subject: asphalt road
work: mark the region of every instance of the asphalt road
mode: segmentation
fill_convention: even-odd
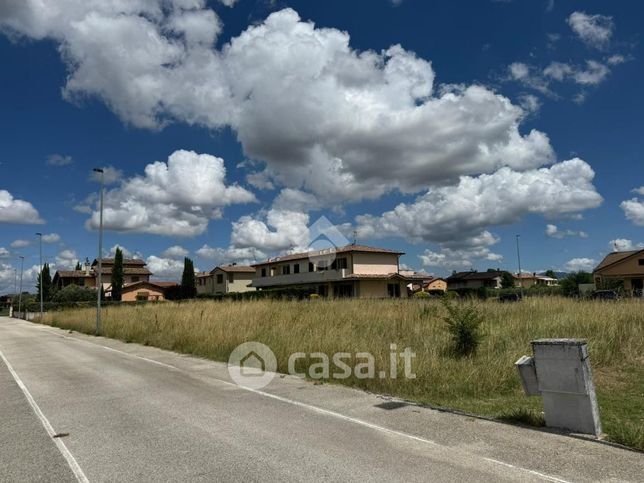
[[[0,317],[0,481],[450,481],[644,481],[644,455],[605,444],[392,402],[379,396],[337,386],[315,385],[294,377],[277,378],[261,391],[246,390],[231,383],[225,365],[152,348],[73,333]]]

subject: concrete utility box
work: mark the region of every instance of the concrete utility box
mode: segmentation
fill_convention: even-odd
[[[586,342],[582,340],[570,339],[540,339],[532,342],[538,391],[542,396],[544,405],[545,421],[547,426],[562,428],[567,430],[599,436],[601,432],[601,426],[597,401],[594,387]]]
[[[522,356],[515,364],[519,373],[520,378],[525,394],[529,396],[536,396],[540,395],[538,385],[535,365],[533,357],[526,356]]]

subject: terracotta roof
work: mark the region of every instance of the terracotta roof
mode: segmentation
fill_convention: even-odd
[[[633,251],[613,252],[606,256],[592,272],[595,272],[604,268],[608,267],[608,266],[621,261],[639,252],[644,252],[644,250],[631,250]]]
[[[448,277],[446,281],[472,280],[484,280],[493,279],[498,277],[502,277],[503,272],[499,271],[489,272],[471,272],[459,272]]]
[[[211,274],[211,272],[197,272],[195,276],[198,278],[206,278],[210,276]]]
[[[223,271],[229,273],[255,273],[256,269],[251,266],[237,265],[229,265],[223,266],[215,267],[211,273],[218,268]]]
[[[178,285],[173,282],[162,282],[142,281],[129,284],[123,286],[122,291],[123,293],[131,291],[141,287],[147,286],[151,286],[156,288],[163,289],[167,288],[171,286]]]
[[[96,276],[92,271],[88,274],[83,270],[74,270],[72,271],[57,271],[54,276],[58,275],[59,278],[92,278]]]
[[[417,280],[408,276],[404,276],[398,273],[388,273],[386,274],[353,274],[346,277],[341,280],[381,280],[399,278],[406,280]]]
[[[153,275],[147,268],[143,267],[129,268],[131,267],[124,267],[122,272],[126,275]],[[101,267],[101,272],[103,275],[108,274],[108,275],[112,273],[112,269],[111,265],[106,267]],[[98,272],[98,268],[94,271]]]
[[[169,287],[177,286],[180,285],[176,282],[168,281],[151,281],[147,283],[149,283],[162,287],[166,288]]]
[[[269,264],[312,257],[322,257],[334,252],[330,249],[329,249],[315,251],[303,252],[271,258],[263,262],[250,265],[253,267]],[[383,248],[371,247],[363,245],[346,245],[346,246],[335,248],[335,253],[365,252],[366,253],[382,253],[399,255],[403,255],[405,253],[397,251]]]

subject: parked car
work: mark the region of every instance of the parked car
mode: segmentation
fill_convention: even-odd
[[[620,298],[619,295],[616,291],[612,290],[597,290],[592,293],[592,299],[599,300],[617,300]]]
[[[522,297],[520,293],[510,293],[506,294],[503,294],[499,296],[499,302],[518,302],[522,300]]]

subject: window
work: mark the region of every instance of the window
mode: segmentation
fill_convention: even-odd
[[[222,284],[223,282],[223,274],[217,274],[217,284]]]
[[[234,275],[231,273],[229,273],[228,276],[228,281],[229,283],[233,283],[234,281]]]
[[[283,275],[287,275],[290,274],[290,265],[284,265],[282,268],[282,273]]]
[[[348,263],[347,258],[338,258],[337,261],[337,269],[347,269],[348,267]]]
[[[308,265],[308,270],[309,272],[313,272],[315,271],[314,268],[314,264],[311,262],[309,262]]]
[[[295,263],[293,267],[293,273],[296,274],[300,273],[300,267],[299,263]]]
[[[644,266],[644,259],[639,259],[638,261],[638,265],[640,266]]]
[[[387,285],[388,295],[390,297],[396,297],[396,298],[400,297],[400,284],[389,284]]]
[[[137,292],[136,296],[136,300],[141,301],[148,300],[149,296],[149,292]]]
[[[267,268],[262,268],[261,271],[261,277],[266,277],[267,272],[266,269]]]

